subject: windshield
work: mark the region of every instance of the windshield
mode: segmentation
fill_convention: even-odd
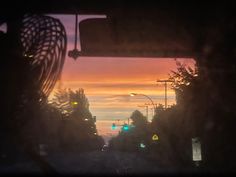
[[[186,4],[182,6],[168,3],[147,3],[127,4],[121,1],[106,3],[102,1],[96,7],[83,1],[80,5],[72,1],[61,1],[53,8],[29,4],[32,9],[24,8],[16,16],[3,10],[0,19],[1,81],[2,104],[0,124],[0,174],[90,174],[94,175],[105,174],[122,175],[127,174],[132,175],[149,174],[208,173],[235,172],[236,164],[233,160],[235,156],[234,130],[235,124],[235,78],[236,74],[235,55],[235,22],[232,18],[234,11],[233,6],[215,4],[210,10],[207,4]],[[199,7],[196,11],[194,6]]]

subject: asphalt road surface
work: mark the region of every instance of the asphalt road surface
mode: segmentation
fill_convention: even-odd
[[[128,174],[132,175],[161,174],[167,175],[172,174],[176,174],[177,170],[167,168],[163,169],[160,164],[159,166],[157,161],[150,160],[150,158],[144,158],[145,156],[144,154],[136,153],[125,152],[115,151],[92,151],[94,152],[74,153],[68,153],[64,154],[62,153],[58,154],[50,155],[44,157],[53,168],[58,174],[67,175],[78,175],[82,174],[89,175],[123,175]],[[23,161],[13,164],[8,164],[0,163],[0,175],[7,174],[44,174],[42,170],[31,160],[21,160]],[[189,174],[191,174],[193,169],[190,169]]]
[[[152,162],[146,160],[138,155],[134,153],[123,152],[113,151],[107,151],[103,152],[99,151],[93,151],[95,152],[90,152],[79,154],[71,154],[55,156],[50,158],[51,163],[59,174],[119,174],[141,174],[154,173],[160,170],[157,165]]]

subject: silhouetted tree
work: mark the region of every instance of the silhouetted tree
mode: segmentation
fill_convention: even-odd
[[[199,80],[197,76],[198,76],[198,69],[196,65],[192,68],[181,63],[177,61],[176,60],[177,70],[178,71],[172,71],[169,78],[172,82],[172,90],[173,88],[176,94],[176,101],[178,105],[191,103],[193,96],[197,94],[198,93],[194,93],[194,87],[195,87],[199,84],[198,81]]]
[[[63,121],[60,134],[62,146],[68,150],[71,151],[89,150],[94,149],[100,149],[104,143],[101,139],[97,134],[97,130],[96,128],[95,121],[89,109],[89,103],[87,98],[84,93],[84,89],[78,89],[80,90],[73,91],[69,89],[63,89],[65,90],[60,90],[55,93],[55,97],[50,101],[52,106],[56,107],[60,111],[62,115]]]
[[[202,107],[198,107],[197,104],[202,102],[203,95],[196,90],[200,89],[198,74],[198,70],[196,66],[193,69],[179,62],[176,62],[177,67],[177,71],[172,71],[169,79],[173,81],[172,83],[172,87],[175,91],[177,104],[169,108],[165,109],[160,104],[156,109],[156,114],[153,119],[150,126],[151,132],[159,134],[158,146],[152,146],[151,151],[156,152],[152,155],[161,158],[159,161],[166,165],[169,165],[173,167],[184,167],[191,166],[191,138],[196,136],[200,136],[198,133],[199,121],[201,118]]]
[[[144,116],[140,111],[136,110],[131,114],[131,115],[130,117],[133,122],[132,123],[135,127],[144,126],[147,124],[147,117]]]
[[[111,149],[113,149],[125,151],[139,151],[140,149],[140,143],[144,143],[147,144],[148,134],[148,130],[147,128],[148,124],[147,119],[140,111],[136,110],[131,114],[130,118],[132,119],[132,122],[128,130],[123,130],[119,133],[117,137],[112,138],[109,142],[109,145]]]

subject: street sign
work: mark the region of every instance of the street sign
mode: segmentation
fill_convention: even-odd
[[[154,134],[152,137],[153,142],[154,141],[158,141],[159,140],[159,136],[158,138],[157,134]]]
[[[193,161],[200,161],[202,160],[201,151],[201,144],[199,138],[195,137],[197,138],[192,138],[192,155]]]

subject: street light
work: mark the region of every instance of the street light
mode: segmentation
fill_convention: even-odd
[[[155,109],[155,105],[152,99],[148,96],[144,94],[132,93],[130,93],[130,96],[135,96],[140,95],[145,97],[149,99],[151,102],[153,106],[154,111]]]
[[[78,102],[76,101],[72,101],[71,104],[74,105],[78,105]]]

